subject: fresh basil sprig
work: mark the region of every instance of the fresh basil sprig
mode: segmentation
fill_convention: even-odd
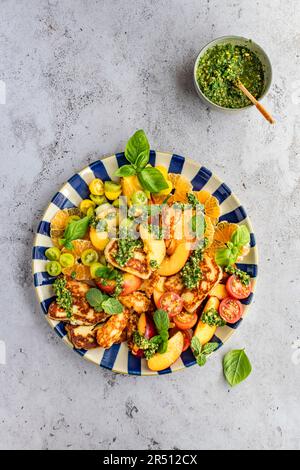
[[[161,343],[158,350],[161,354],[166,352],[168,344],[169,334],[168,329],[169,331],[170,324],[169,317],[166,311],[160,309],[155,312],[153,317],[156,328],[161,339]]]
[[[223,368],[225,377],[228,383],[233,387],[237,385],[243,381],[249,376],[252,371],[252,367],[250,362],[244,350],[233,350],[225,355],[223,362]]]
[[[115,280],[118,276],[119,272],[115,269],[113,267],[107,266],[100,266],[102,267],[98,267],[95,272],[96,277],[108,280]]]
[[[137,175],[137,176],[142,187],[152,193],[156,193],[169,187],[165,179],[159,170],[148,165],[150,154],[150,147],[149,142],[145,133],[143,130],[138,130],[129,140],[126,145],[125,152],[125,157],[131,165],[125,165],[121,167],[115,172],[115,176],[122,177]]]
[[[73,246],[72,241],[79,239],[82,239],[85,235],[88,229],[90,222],[90,217],[87,216],[83,218],[82,219],[73,221],[67,225],[66,229],[65,230],[63,238],[59,239],[60,244],[65,246],[67,249],[72,250]]]
[[[206,364],[207,360],[207,357],[219,347],[219,343],[207,343],[206,345],[202,346],[198,337],[194,336],[192,339],[191,343],[191,347],[194,355],[199,366],[202,367]]]
[[[238,227],[232,235],[230,241],[226,245],[226,247],[218,249],[215,256],[215,260],[219,266],[230,266],[236,262],[240,254],[241,248],[246,245],[250,243],[250,234],[246,226],[243,225]]]
[[[94,308],[96,312],[103,312],[103,311],[109,315],[111,315],[123,313],[123,307],[121,303],[117,299],[110,297],[107,295],[102,293],[99,289],[95,288],[91,288],[86,294],[86,299],[90,306]]]

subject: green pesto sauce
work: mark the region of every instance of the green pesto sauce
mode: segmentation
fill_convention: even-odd
[[[220,106],[228,108],[242,108],[248,106],[250,103],[249,99],[234,85],[238,79],[250,92],[257,99],[262,95],[264,84],[264,73],[262,63],[256,54],[246,47],[237,45],[227,44],[213,46],[203,55],[199,61],[196,76],[200,89],[209,100]]]

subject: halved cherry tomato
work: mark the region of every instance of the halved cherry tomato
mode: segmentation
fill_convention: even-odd
[[[250,282],[248,286],[244,285],[238,277],[234,275],[231,275],[227,281],[226,286],[227,291],[229,292],[230,296],[236,299],[244,299],[248,297],[250,295],[251,291],[251,287]]]
[[[99,279],[94,279],[94,281],[98,288],[104,292],[110,295],[111,295],[114,293],[116,285],[116,281],[114,280],[101,279],[97,278]]]
[[[127,295],[139,289],[143,281],[135,275],[126,272],[123,276],[123,289],[120,295]],[[104,292],[110,294],[110,295],[114,293],[116,286],[116,280],[96,279],[95,278],[95,282],[98,288]]]
[[[180,314],[176,315],[173,319],[174,322],[178,329],[183,330],[187,330],[191,328],[197,323],[198,317],[196,313],[181,312]]]
[[[181,313],[181,312],[183,308],[183,300],[177,293],[170,291],[168,291],[161,296],[159,300],[159,308],[166,311],[168,314],[170,318],[171,318]]]
[[[138,277],[134,275],[129,273],[125,273],[123,276],[123,289],[121,295],[126,295],[130,294],[139,289],[143,281]]]
[[[242,316],[243,310],[242,308],[242,304],[238,300],[231,297],[228,297],[222,301],[219,308],[219,313],[222,319],[226,321],[227,323],[232,324],[236,323]]]

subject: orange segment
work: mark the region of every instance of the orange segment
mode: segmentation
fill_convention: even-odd
[[[79,263],[74,263],[76,264],[71,267],[65,268],[62,269],[63,274],[71,277],[76,280],[81,281],[90,280],[92,279],[89,267]]]
[[[220,248],[224,247],[226,243],[230,241],[232,235],[237,228],[238,226],[234,224],[227,222],[220,222],[215,228],[214,238],[213,242],[208,251],[211,256],[214,256],[215,253],[218,248]]]
[[[212,219],[217,219],[220,217],[220,213],[221,213],[219,204],[218,200],[214,196],[210,196],[206,201],[204,205],[204,211],[206,215]]]
[[[192,185],[188,180],[188,179],[183,176],[179,174],[175,174],[171,173],[170,175],[169,173],[169,178],[172,183],[174,188],[175,188],[174,197],[174,202],[187,202],[187,193],[193,192],[192,191]]]
[[[74,247],[73,250],[68,250],[65,248],[62,249],[62,252],[67,252],[71,253],[78,259],[80,259],[83,252],[88,249],[94,249],[94,247],[90,240],[79,239],[77,240],[72,241],[73,247]]]
[[[59,210],[55,215],[51,221],[50,230],[50,236],[54,246],[60,247],[59,242],[59,238],[62,238],[66,227],[67,226],[69,217],[74,215],[79,216],[81,215],[79,208],[69,208],[71,209],[67,209]]]
[[[202,191],[195,191],[194,194],[198,200],[201,204],[205,205],[206,201],[211,197],[211,193],[210,192],[205,190],[200,190]]]

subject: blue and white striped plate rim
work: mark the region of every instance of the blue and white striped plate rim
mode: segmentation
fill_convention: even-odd
[[[46,258],[45,251],[52,243],[50,237],[50,222],[57,211],[61,209],[75,207],[79,205],[81,201],[89,196],[88,186],[92,179],[96,177],[106,180],[116,180],[113,176],[115,170],[126,162],[124,153],[120,153],[96,161],[71,177],[63,187],[55,194],[47,208],[37,229],[32,252],[34,286],[42,310],[50,325],[66,344],[83,357],[99,366],[103,367],[118,373],[147,376],[162,375],[181,370],[196,363],[193,355],[190,349],[182,353],[181,357],[169,368],[159,373],[149,370],[145,360],[136,357],[131,354],[126,344],[114,345],[108,350],[100,348],[88,351],[75,349],[67,338],[65,327],[63,323],[49,320],[46,314],[48,308],[54,297],[52,286],[54,280],[45,271]],[[192,182],[194,190],[206,189],[218,199],[221,209],[221,215],[220,220],[232,222],[238,224],[246,224],[251,234],[251,244],[250,251],[239,267],[248,272],[252,278],[253,290],[249,298],[242,301],[244,305],[244,314],[242,319],[234,325],[218,328],[213,340],[219,343],[220,347],[231,337],[234,332],[243,322],[250,305],[253,300],[258,270],[258,254],[255,237],[251,223],[245,209],[230,188],[207,168],[192,160],[176,154],[155,151],[151,150],[150,155],[150,164],[155,165],[163,165],[169,168],[169,173],[182,174]]]

